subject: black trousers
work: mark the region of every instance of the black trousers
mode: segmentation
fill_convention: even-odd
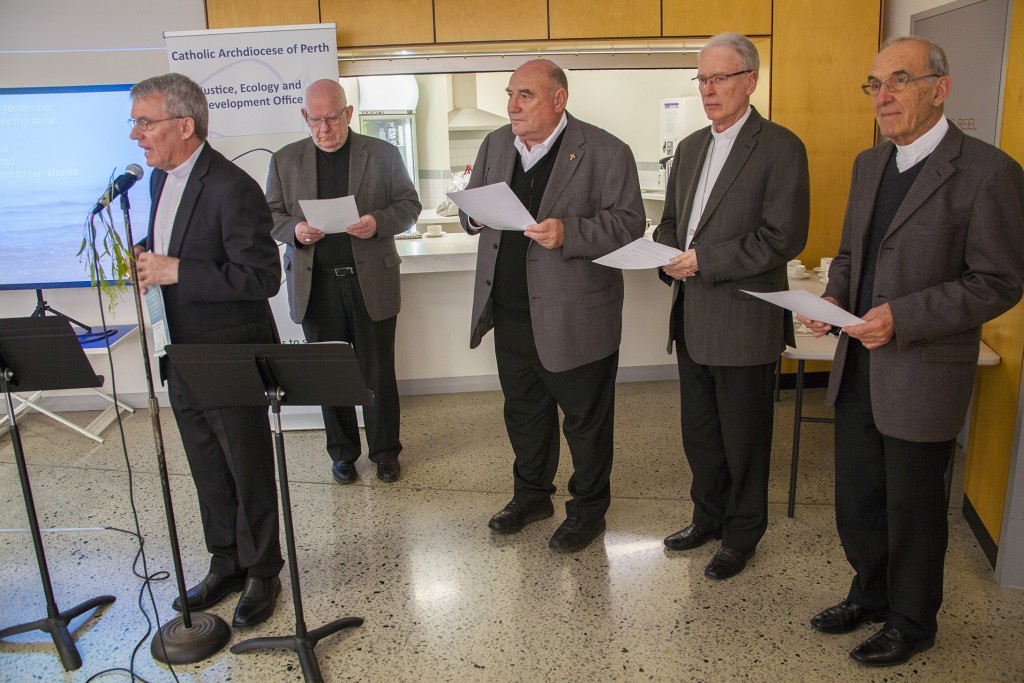
[[[567,489],[572,497],[566,504],[566,516],[575,516],[589,522],[602,519],[610,504],[610,478],[613,454],[615,384],[618,362],[618,351],[603,359],[563,372],[550,372],[543,368],[537,353],[529,316],[513,315],[496,305],[494,315],[495,353],[499,377],[504,395],[504,412],[506,427],[515,456],[513,471],[514,483],[514,500],[523,505],[534,505],[550,497],[556,490],[553,483],[558,467],[560,446],[558,409],[564,413],[563,429],[573,461],[574,471]]]
[[[944,476],[956,441],[914,442],[887,436],[877,430],[872,414],[869,375],[871,353],[855,340],[850,340],[835,416],[836,481],[835,486],[837,528],[848,560],[855,572],[848,598],[870,609],[891,609],[888,624],[910,638],[931,638],[937,631],[936,616],[942,601],[944,560],[948,537],[947,505]]]
[[[310,296],[310,305],[302,325],[306,340],[310,342],[341,341],[351,343],[364,380],[374,397],[373,405],[363,407],[363,412],[369,460],[377,463],[396,460],[402,449],[400,438],[400,403],[395,372],[395,344],[397,316],[380,321],[372,320],[366,310],[358,280],[355,275],[340,278],[330,274],[318,272],[314,274]],[[354,462],[362,452],[355,407],[322,406],[328,453],[334,462]]]
[[[176,419],[198,496],[206,546],[211,555],[210,572],[225,575],[246,571],[250,576],[267,577],[277,576],[283,566],[280,548],[277,497],[272,436],[266,407],[244,407],[204,410],[171,365],[168,386],[169,400]]]
[[[681,427],[684,451],[692,473],[691,497],[694,502],[693,523],[706,530],[721,530],[723,546],[739,551],[753,551],[767,528],[767,496],[774,414],[774,363],[750,366],[711,366],[698,364],[690,357],[685,341],[683,322],[684,293],[680,292],[673,309],[680,388]]]

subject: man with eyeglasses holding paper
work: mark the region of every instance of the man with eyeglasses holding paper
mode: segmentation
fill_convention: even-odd
[[[943,107],[952,85],[944,51],[924,38],[904,37],[887,41],[871,68],[863,92],[872,97],[879,130],[889,140],[860,154],[856,159],[839,253],[832,262],[824,298],[864,319],[865,323],[843,328],[832,368],[826,402],[835,406],[836,522],[843,548],[855,574],[846,599],[812,618],[810,626],[823,633],[847,633],[868,622],[884,622],[883,628],[849,653],[859,663],[871,666],[896,665],[933,646],[943,587],[943,568],[948,532],[945,474],[971,398],[982,324],[1012,307],[1021,298],[1024,269],[1024,173],[1018,163],[993,146],[963,134],[943,116]],[[819,336],[831,330],[827,324],[800,318]]]
[[[310,130],[310,137],[283,147],[271,159],[266,195],[274,220],[273,237],[286,245],[284,263],[291,317],[301,327],[308,342],[343,341],[352,344],[364,380],[374,395],[373,405],[363,407],[368,455],[380,480],[391,484],[400,477],[400,407],[394,363],[397,316],[400,309],[400,262],[393,238],[415,224],[422,206],[398,148],[385,141],[350,131],[353,108],[337,80],[323,79],[312,83],[307,89],[302,114]],[[343,485],[357,480],[355,462],[361,454],[360,434],[354,407],[322,407],[333,478]],[[299,200],[336,198],[353,195],[361,218],[343,232],[328,234],[306,221]]]
[[[726,33],[712,37],[699,54],[696,82],[711,126],[686,137],[676,148],[662,219],[654,234],[655,241],[684,251],[662,270],[664,280],[673,284],[674,298],[670,321],[669,351],[675,342],[679,375],[683,448],[693,476],[691,488],[694,510],[691,524],[663,540],[668,550],[689,551],[717,538],[722,544],[704,571],[708,579],[727,579],[742,571],[767,528],[767,494],[774,411],[773,395],[775,364],[787,344],[795,345],[791,314],[741,291],[769,292],[788,289],[786,264],[804,248],[809,223],[809,187],[807,158],[803,143],[790,131],[764,119],[749,103],[758,81],[759,59],[755,46],[744,36]]]

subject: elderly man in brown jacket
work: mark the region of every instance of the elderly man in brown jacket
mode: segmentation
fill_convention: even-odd
[[[855,575],[846,599],[812,618],[811,627],[826,633],[846,633],[866,622],[885,621],[884,627],[850,653],[855,660],[870,666],[895,665],[932,646],[936,633],[948,532],[944,476],[971,397],[982,324],[1012,307],[1021,297],[1024,268],[1024,173],[1018,163],[991,145],[965,136],[943,116],[943,105],[951,86],[945,55],[939,46],[918,37],[890,40],[876,58],[863,89],[872,98],[880,131],[889,140],[860,154],[856,160],[840,250],[831,267],[825,298],[861,317],[866,322],[842,330],[830,380],[827,402],[836,408],[836,515],[839,534]],[[804,320],[819,336],[830,329],[823,323]]]

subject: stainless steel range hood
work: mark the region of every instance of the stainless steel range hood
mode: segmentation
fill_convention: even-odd
[[[451,75],[453,108],[448,114],[448,127],[450,131],[492,131],[508,123],[508,118],[477,108],[477,100],[476,74],[455,74]]]

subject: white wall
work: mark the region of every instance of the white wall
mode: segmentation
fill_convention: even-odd
[[[911,15],[945,5],[950,4],[953,0],[885,0],[885,14],[883,20],[883,40],[893,37],[909,35],[911,27]]]

